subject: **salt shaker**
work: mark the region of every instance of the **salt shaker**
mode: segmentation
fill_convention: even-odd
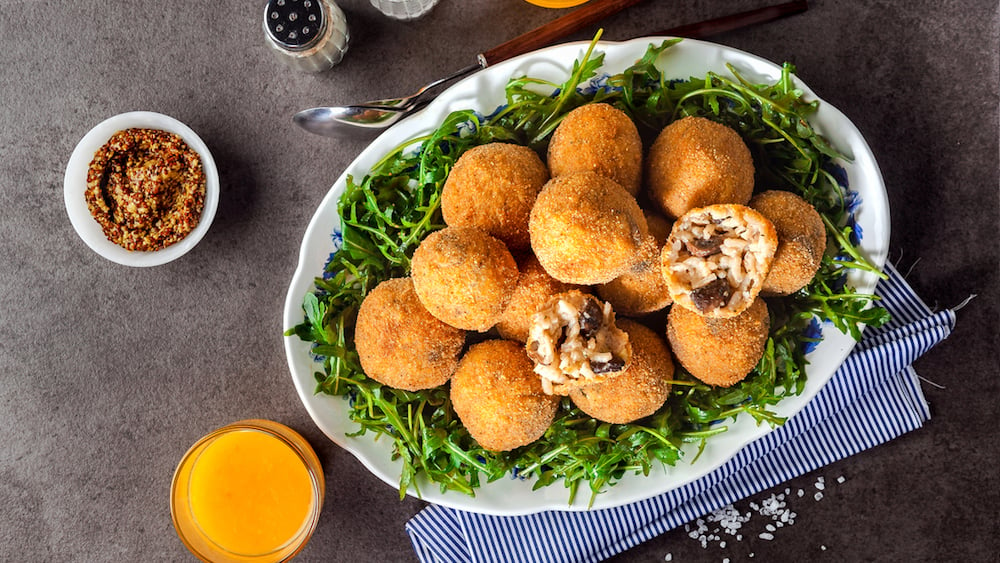
[[[313,72],[325,70],[340,62],[349,47],[349,33],[345,15],[338,5],[331,0],[269,0],[265,10],[263,26],[268,43],[279,57],[293,68]]]

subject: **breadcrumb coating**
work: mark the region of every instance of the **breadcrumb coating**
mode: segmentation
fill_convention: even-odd
[[[491,451],[508,451],[531,443],[541,437],[552,423],[560,398],[543,393],[540,379],[533,371],[533,364],[520,343],[504,340],[489,340],[471,346],[462,359],[451,381],[450,396],[453,407],[460,420],[480,446]]]
[[[747,204],[751,197],[754,185],[754,165],[749,149],[739,134],[725,125],[700,117],[685,117],[670,124],[660,132],[650,149],[647,159],[647,182],[650,198],[670,217],[677,218],[694,208],[723,203]]]
[[[449,174],[441,193],[441,208],[444,220],[450,226],[476,227],[501,240],[513,251],[527,249],[530,245],[528,222],[531,209],[539,192],[549,179],[549,171],[536,152],[527,147],[498,142],[475,147],[462,154]]]
[[[819,269],[826,246],[826,230],[821,217],[814,207],[797,195],[786,191],[773,190],[754,195],[749,205],[772,222],[777,233],[778,243],[769,273],[762,286],[761,293],[765,295],[788,295],[797,291],[809,283]]]
[[[431,315],[421,303],[414,289],[411,277],[385,280],[369,292],[359,309],[355,331],[355,344],[363,370],[369,377],[391,387],[412,391],[437,387],[447,382],[457,367],[461,351],[464,345],[466,333],[443,322]]]
[[[609,282],[627,271],[639,260],[639,248],[648,235],[646,220],[635,198],[615,182],[591,171],[559,176],[549,181],[540,193],[532,210],[529,225],[532,248],[540,263],[552,277],[567,283],[590,285]]]
[[[484,332],[493,327],[510,301],[517,283],[518,273],[516,262],[506,246],[499,240],[478,229],[469,227],[446,227],[427,236],[413,254],[411,265],[414,287],[421,301],[431,314],[448,324],[463,329]]]
[[[669,313],[666,334],[672,351],[678,362],[694,377],[709,385],[729,387],[744,379],[757,364],[763,355],[770,327],[770,321],[768,309],[763,299],[756,299],[750,307],[738,316],[727,318],[714,318],[706,317],[682,307],[674,306]]]
[[[616,312],[626,315],[641,315],[662,310],[671,304],[672,300],[661,268],[660,259],[662,249],[669,235],[672,223],[660,216],[646,212],[645,215],[650,235],[640,249],[640,260],[628,271],[610,282],[597,286],[596,291],[601,298],[611,303]]]
[[[591,103],[579,107],[567,113],[554,132],[548,148],[547,161],[553,177],[576,172],[591,171],[614,180],[634,196],[638,194],[641,183],[643,146],[637,127],[623,111],[604,103]]]

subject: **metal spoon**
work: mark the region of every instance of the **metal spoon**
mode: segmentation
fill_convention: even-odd
[[[424,107],[437,94],[431,92],[435,87],[451,82],[501,61],[539,48],[564,35],[572,33],[587,25],[642,0],[599,0],[569,14],[478,55],[478,64],[471,65],[449,76],[427,84],[412,95],[401,98],[381,100],[346,106],[319,107],[301,111],[293,116],[293,122],[310,132],[327,137],[356,136],[358,132],[368,131],[378,133],[404,117]],[[794,0],[788,2],[661,31],[652,35],[701,38],[771,21],[807,10],[807,0]]]
[[[449,76],[427,84],[411,95],[402,98],[377,100],[355,105],[323,107],[318,107],[300,111],[293,116],[293,121],[305,130],[318,135],[333,137],[356,133],[358,129],[366,129],[373,132],[378,132],[390,126],[402,118],[426,105],[433,97],[428,93],[435,88],[463,77],[485,67],[485,62],[471,65]]]

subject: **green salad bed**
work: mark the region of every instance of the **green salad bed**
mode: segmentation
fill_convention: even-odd
[[[316,372],[316,392],[349,397],[349,416],[357,425],[356,436],[371,433],[393,441],[394,456],[403,462],[399,485],[401,499],[422,475],[442,489],[473,495],[481,484],[514,474],[533,480],[535,489],[561,481],[568,490],[571,503],[582,483],[595,496],[631,472],[646,474],[662,464],[674,465],[681,459],[683,442],[702,443],[727,429],[726,421],[748,415],[760,424],[781,425],[785,420],[773,413],[773,406],[786,397],[802,393],[806,378],[807,352],[820,336],[819,323],[827,322],[858,340],[863,325],[879,326],[889,319],[873,295],[859,294],[845,283],[849,268],[880,272],[861,255],[851,213],[854,200],[838,179],[834,160],[846,158],[812,129],[807,118],[818,109],[794,85],[792,65],[786,63],[776,84],[753,84],[732,69],[733,79],[712,72],[678,81],[657,66],[659,57],[680,39],[649,46],[643,58],[617,75],[600,75],[605,55],[596,52],[596,38],[562,85],[528,77],[512,78],[506,86],[506,103],[487,117],[470,110],[452,112],[433,133],[405,142],[381,159],[364,178],[349,178],[339,205],[343,242],[303,302],[304,321],[286,332],[313,343],[312,353],[322,361],[322,370]],[[677,365],[670,398],[656,414],[631,424],[607,424],[587,416],[564,397],[551,427],[540,440],[510,452],[491,452],[478,447],[452,410],[447,386],[419,392],[394,390],[364,376],[353,342],[353,327],[359,306],[369,290],[386,279],[408,275],[412,253],[426,235],[444,226],[439,206],[442,186],[459,156],[474,146],[500,141],[529,146],[544,154],[549,138],[567,111],[591,102],[607,102],[629,114],[647,140],[676,118],[695,115],[720,122],[738,131],[752,151],[759,186],[795,192],[816,207],[828,228],[828,252],[817,275],[807,287],[788,297],[768,300],[772,326],[764,356],[747,379],[727,389],[703,385]],[[650,325],[662,334],[663,323]]]

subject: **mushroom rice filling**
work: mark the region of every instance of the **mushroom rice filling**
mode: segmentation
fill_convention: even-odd
[[[576,290],[572,290],[553,297],[534,315],[526,346],[528,356],[536,363],[534,371],[541,376],[543,390],[549,394],[567,395],[572,389],[606,380],[625,369],[631,358],[631,347],[626,333],[615,325],[615,316],[610,304],[601,301],[595,297]]]
[[[777,235],[773,224],[759,213],[745,206],[733,204],[720,204],[692,210],[678,219],[664,248],[662,257],[663,271],[673,302],[703,315],[720,318],[732,317],[745,310],[756,298],[767,275],[777,246]]]

